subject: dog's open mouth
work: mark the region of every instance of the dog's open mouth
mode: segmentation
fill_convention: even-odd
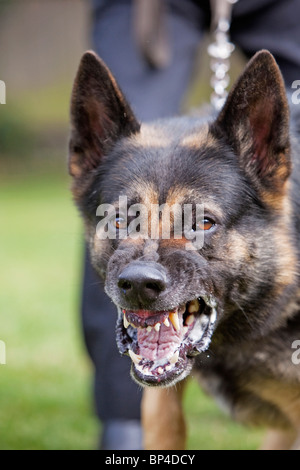
[[[206,350],[210,343],[217,317],[216,307],[217,303],[212,297],[202,296],[188,302],[184,305],[171,310],[162,311],[136,310],[135,311],[120,309],[117,325],[117,343],[121,354],[128,354],[132,360],[132,372],[133,378],[143,385],[170,385],[188,375],[192,366],[192,357]]]

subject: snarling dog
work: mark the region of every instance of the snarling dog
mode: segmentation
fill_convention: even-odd
[[[206,390],[227,406],[235,418],[247,423],[263,425],[272,429],[272,442],[267,440],[266,447],[296,447],[300,445],[300,366],[293,360],[294,346],[300,338],[299,243],[300,219],[300,169],[299,120],[291,118],[283,80],[273,56],[267,51],[261,51],[254,56],[231,91],[221,112],[215,117],[178,117],[140,125],[108,68],[92,51],[83,56],[75,82],[72,97],[69,169],[73,179],[73,195],[85,223],[86,237],[95,269],[105,280],[106,291],[118,308],[117,341],[120,352],[131,356],[133,378],[145,387],[143,414],[146,447],[154,449],[184,448],[185,433],[181,407],[182,385],[192,370]],[[168,237],[162,220],[169,221]],[[198,234],[202,236],[202,243],[195,243]],[[185,218],[185,208],[190,208],[189,217]],[[178,226],[182,227],[182,235],[178,235]]]

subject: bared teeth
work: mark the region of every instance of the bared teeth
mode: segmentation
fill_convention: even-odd
[[[127,319],[126,316],[125,312],[123,312],[123,323],[125,328],[127,329],[130,324]]]
[[[164,372],[168,372],[174,368],[176,364],[179,360],[179,350],[178,350],[170,357],[165,360],[167,362],[160,363],[153,367],[148,367],[141,361],[144,361],[143,357],[134,353],[133,351],[129,349],[128,353],[132,361],[135,365],[137,369],[138,370],[143,373],[147,375],[151,375],[153,370],[157,370],[155,371],[161,376]]]
[[[177,332],[178,331],[180,330],[180,324],[178,314],[178,312],[176,311],[169,313],[169,319],[172,324]]]
[[[146,330],[150,333],[154,327],[155,332],[159,332],[160,330],[162,325],[164,325],[168,328],[169,328],[171,323],[176,331],[180,331],[181,328],[180,323],[179,315],[180,315],[185,311],[184,307],[179,307],[181,308],[175,309],[169,313],[168,317],[165,317],[165,319],[161,321],[159,321],[153,325],[148,325],[147,327],[147,324],[138,326],[137,324],[134,324],[128,320],[125,309],[122,310],[123,314],[123,324],[126,329],[131,325],[132,327],[137,328],[146,328]]]
[[[142,359],[142,357],[136,354],[131,350],[129,348],[128,352],[131,359],[135,364],[139,364]]]
[[[196,299],[194,300],[189,303],[188,310],[189,313],[193,313],[198,312],[198,311],[200,307],[199,301]]]
[[[122,310],[124,327],[129,329],[129,335],[132,335],[131,326],[138,330],[137,341],[147,341],[148,335],[144,333],[149,332],[149,341],[160,344],[161,341],[165,341],[168,335],[173,336],[174,346],[173,353],[169,348],[167,354],[158,354],[153,358],[146,353],[144,357],[135,353],[129,349],[127,353],[131,359],[135,369],[146,376],[158,377],[163,375],[172,371],[176,372],[178,367],[183,360],[180,356],[181,346],[187,344],[188,332],[192,330],[194,324],[198,325],[197,315],[201,312],[201,305],[198,299],[194,299],[183,306],[180,306],[169,311],[150,311],[134,312]],[[214,307],[210,318],[216,319],[216,311]],[[181,341],[179,349],[174,353],[174,350],[178,345],[179,340]],[[142,353],[141,343],[136,349]],[[166,329],[171,327],[170,332]],[[162,380],[159,377],[158,381]],[[173,331],[171,325],[174,327]]]
[[[174,355],[169,359],[170,364],[174,364],[178,362],[179,356],[179,351],[176,351]]]
[[[195,320],[195,316],[192,314],[191,314],[186,318],[185,323],[188,326],[192,325],[192,324]]]

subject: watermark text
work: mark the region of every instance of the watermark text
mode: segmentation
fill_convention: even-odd
[[[155,240],[161,239],[165,240],[169,239],[180,240],[184,238],[186,242],[184,247],[188,250],[198,250],[204,247],[204,224],[207,230],[207,221],[203,204],[175,204],[171,205],[167,204],[151,204],[148,206],[138,203],[128,206],[127,196],[119,196],[119,203],[117,208],[111,204],[101,204],[97,209],[96,216],[101,218],[96,228],[96,234],[98,238],[102,240],[108,238],[113,240],[135,239],[141,238]]]
[[[292,355],[292,363],[295,365],[299,365],[300,363],[300,340],[295,340],[292,344],[291,348],[296,350],[295,351]]]
[[[292,84],[292,89],[293,89],[297,90],[293,92],[292,97],[292,103],[296,105],[300,104],[300,80],[295,80]]]

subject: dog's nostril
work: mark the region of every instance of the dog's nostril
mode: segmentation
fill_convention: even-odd
[[[132,288],[132,284],[128,281],[126,280],[120,279],[118,283],[118,287],[122,289],[123,291],[127,291],[131,289]]]
[[[138,300],[144,305],[155,300],[167,287],[167,278],[165,273],[157,268],[156,265],[143,263],[132,263],[123,270],[119,276],[118,282],[118,286],[123,296],[133,304]]]
[[[146,282],[145,284],[145,288],[151,290],[159,292],[163,291],[165,288],[165,284],[164,284],[160,282]]]

